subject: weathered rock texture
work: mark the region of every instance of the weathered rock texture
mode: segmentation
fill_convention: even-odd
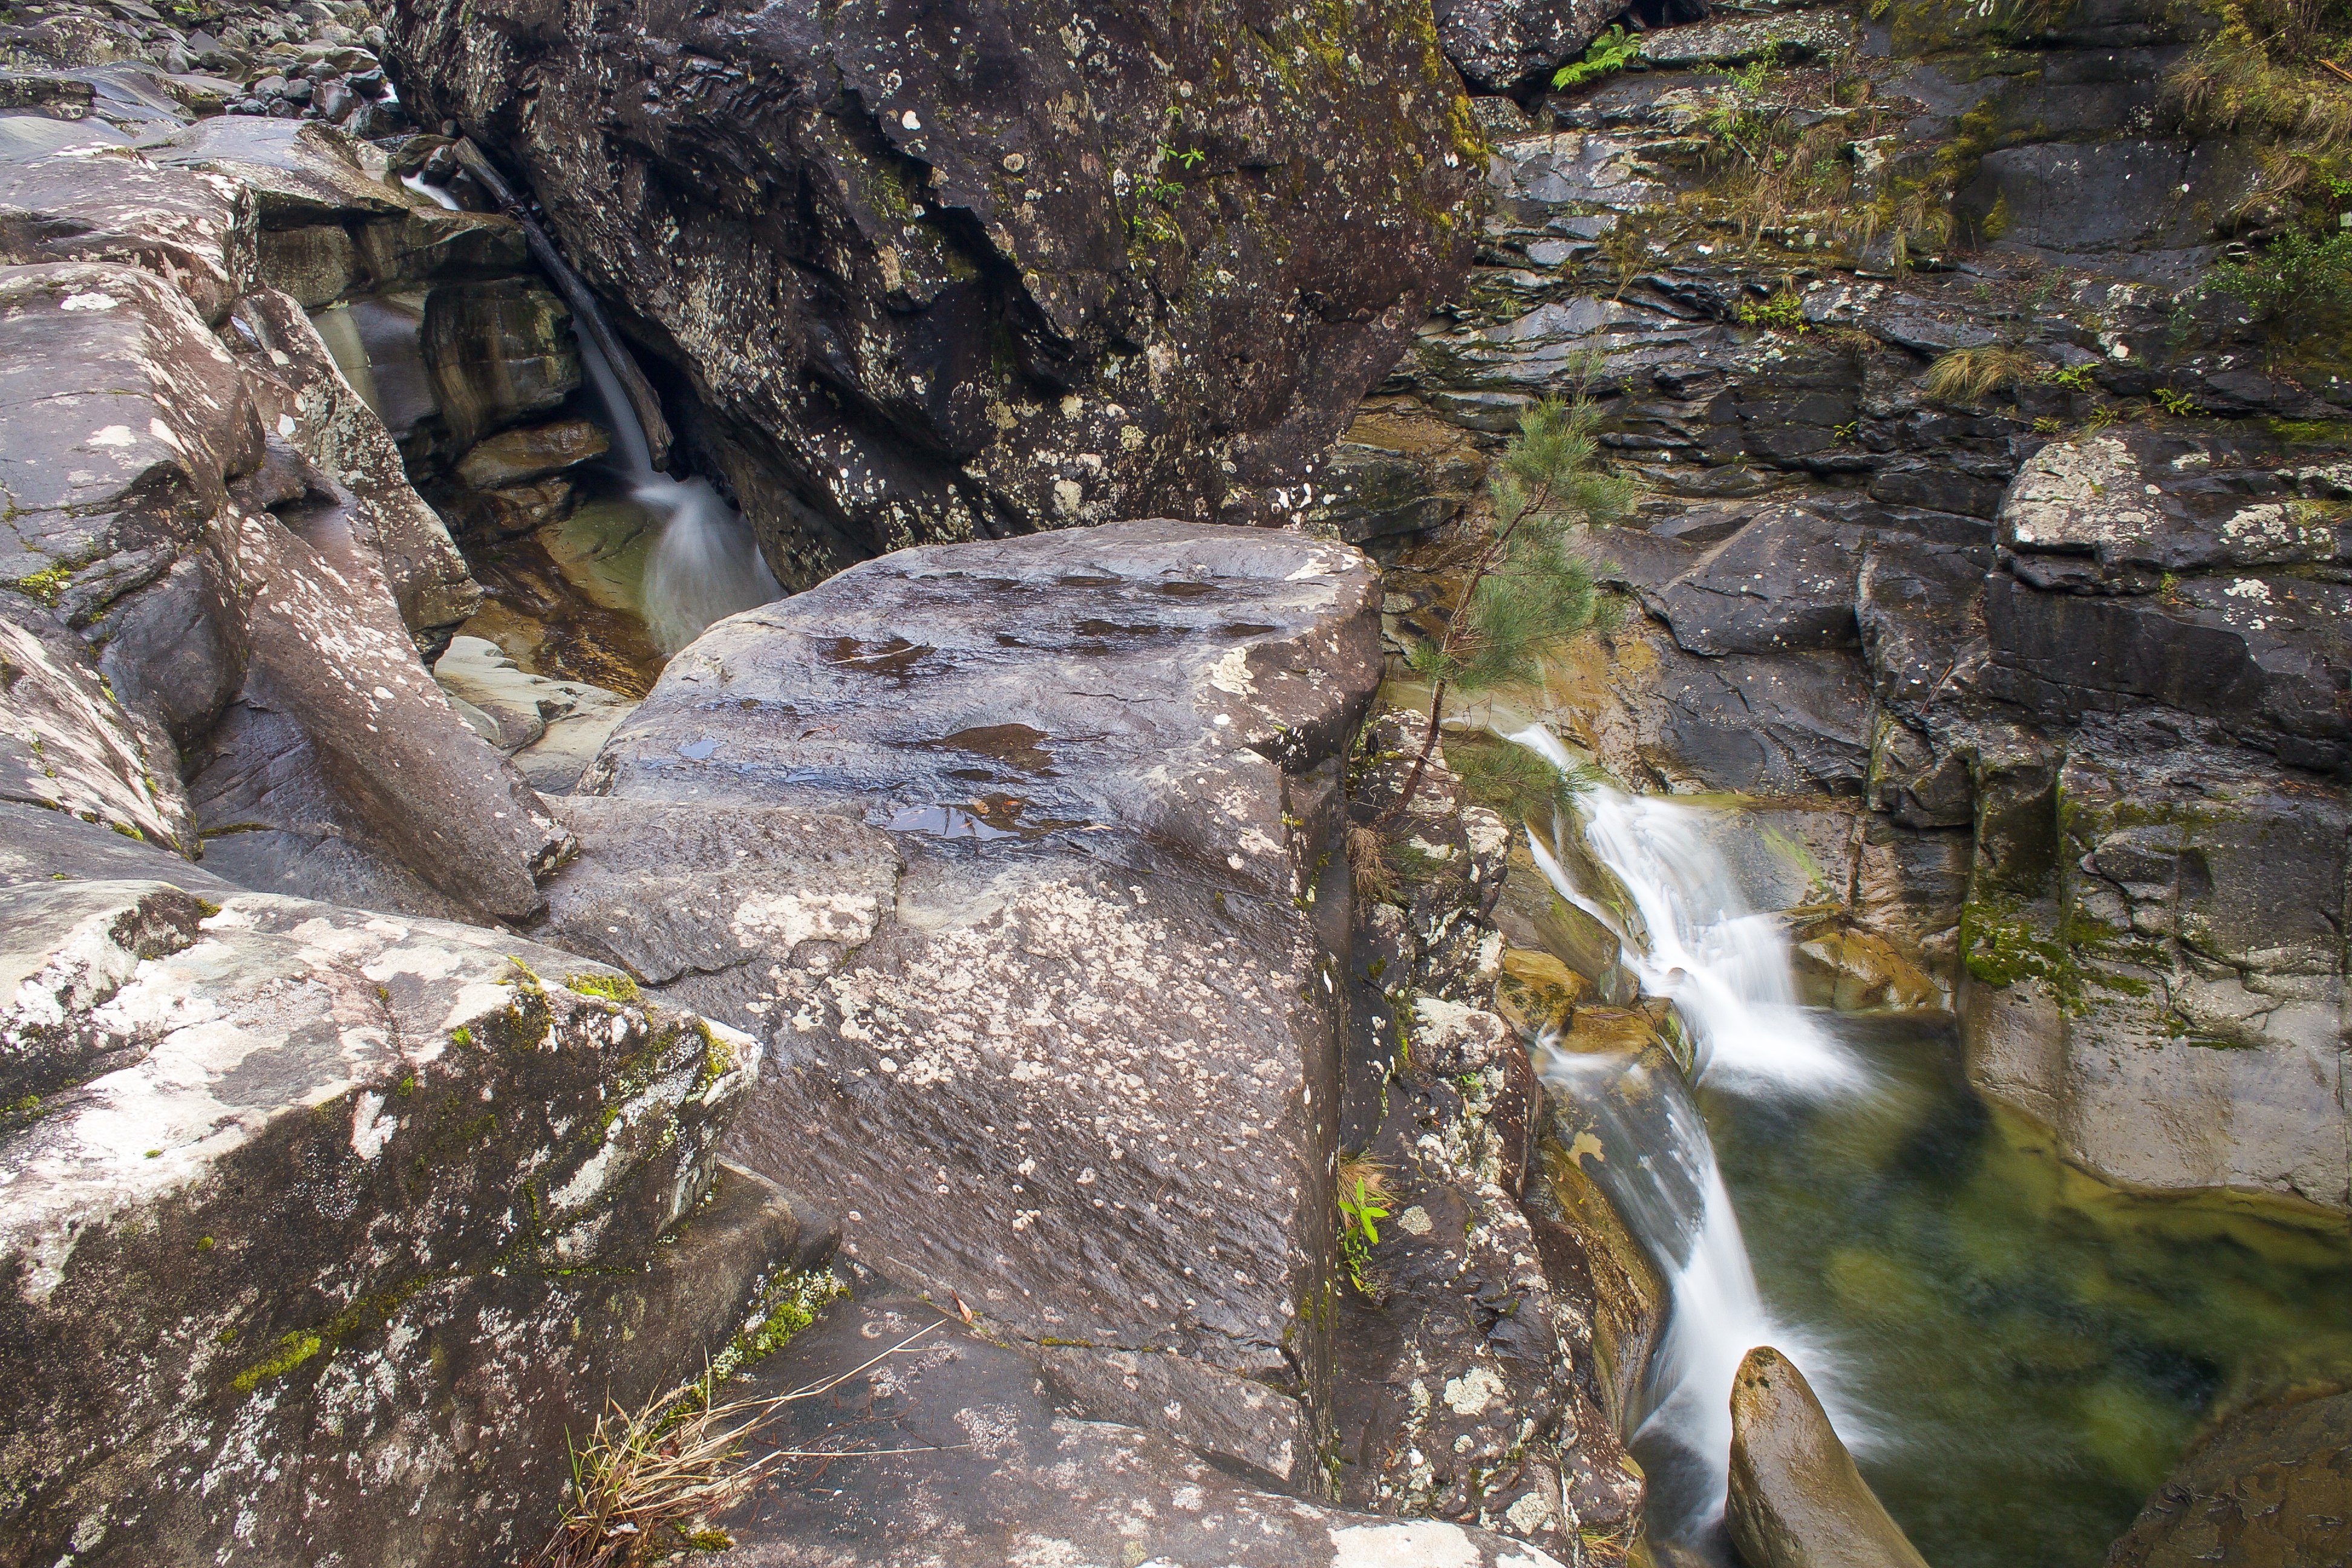
[[[1072,13],[1023,4],[936,10],[890,1],[693,16],[647,7],[589,18],[533,0],[504,0],[488,11],[396,5],[388,22],[401,89],[410,103],[451,119],[527,176],[569,254],[645,344],[683,374],[710,414],[703,431],[788,588],[890,547],[1158,513],[1239,522],[1288,518],[1313,497],[1321,451],[1469,258],[1466,212],[1481,147],[1423,6],[1392,0],[1334,10],[1225,0],[1172,16],[1161,6],[1117,3]]]
[[[2254,187],[2261,148],[2181,119],[2163,83],[2209,25],[2194,12],[2099,5],[2026,23],[1901,1],[1873,19],[1834,6],[1643,34],[1643,69],[1546,97],[1526,115],[1486,100],[1493,208],[1461,307],[1433,321],[1335,453],[1319,518],[1396,557],[1385,607],[1397,650],[1438,632],[1453,590],[1412,535],[1477,509],[1477,475],[1532,399],[1584,386],[1608,414],[1607,445],[1649,490],[1630,525],[1600,532],[1591,551],[1641,613],[1578,646],[1519,701],[1627,783],[1767,797],[1748,816],[1810,858],[1816,873],[1750,893],[1759,908],[1807,907],[1801,950],[1811,994],[1842,1005],[1959,1007],[1979,1086],[2055,1126],[2068,1156],[2136,1184],[2246,1188],[2344,1208],[2348,1192],[2341,1011],[2346,646],[2347,391],[2326,332],[2275,337],[2180,290],[2230,240],[2294,215]],[[1527,869],[1506,886],[1497,918],[1621,1002],[1614,955]],[[1704,133],[1734,90],[1702,68],[1751,59],[1780,50],[1741,112],[1809,172],[1771,181]],[[2011,367],[1971,395],[1930,394],[1926,371],[1956,350]]]
[[[481,597],[444,524],[409,484],[402,455],[376,414],[343,375],[302,308],[354,289],[436,286],[428,300],[520,258],[512,224],[446,211],[365,173],[357,143],[323,127],[241,119],[182,126],[168,98],[148,144],[134,152],[74,122],[81,146],[40,142],[0,156],[0,482],[8,495],[0,596],[20,667],[42,677],[6,700],[25,717],[15,799],[43,800],[193,851],[206,837],[229,873],[252,884],[416,913],[518,920],[539,909],[536,882],[567,850],[530,787],[453,710],[422,665]]]
[[[2326,1563],[2342,1556],[2352,1508],[2352,1392],[2324,1387],[2237,1413],[2200,1441],[2164,1483],[2108,1558],[2111,1568],[2185,1568],[2197,1563],[2294,1564]]]
[[[1777,1350],[1761,1346],[1748,1352],[1736,1377],[1731,1394],[1733,1426],[1729,1494],[1725,1514],[1726,1528],[1744,1561],[1757,1568],[1926,1568],[1926,1563],[1864,1482],[1800,1370]]]
[[[1442,47],[1473,89],[1495,93],[1531,85],[1549,86],[1549,74],[1565,60],[1574,58],[1624,8],[1609,0],[1434,0],[1433,6]]]
[[[634,1405],[726,1344],[770,1265],[790,1259],[799,1222],[763,1182],[735,1177],[708,1204],[721,1134],[756,1079],[758,1042],[636,997],[625,975],[494,931],[245,892],[95,828],[12,816],[0,906],[5,1011],[0,1016],[0,1563],[210,1563],[226,1554],[383,1564],[504,1559],[536,1546],[567,1472],[564,1436],[611,1395]],[[683,1240],[656,1245],[691,1215]]]
[[[573,816],[589,853],[552,890],[551,938],[613,957],[772,1042],[762,1089],[733,1146],[742,1160],[844,1209],[845,1251],[1029,1346],[1099,1414],[1155,1427],[1292,1491],[1320,1491],[1329,1427],[1329,1189],[1338,1078],[1328,921],[1345,921],[1345,877],[1325,873],[1336,830],[1339,755],[1379,678],[1370,569],[1354,550],[1284,534],[1152,521],[999,544],[927,547],[865,564],[809,593],[721,623],[673,662],[651,697],[618,728],[583,787],[621,797]],[[669,847],[635,862],[603,847],[652,825]]]
[[[880,1291],[836,1310],[760,1371],[760,1393],[782,1393],[851,1373],[837,1396],[788,1405],[766,1443],[802,1451],[882,1450],[883,1457],[858,1459],[855,1488],[843,1487],[840,1469],[796,1465],[741,1518],[727,1521],[737,1546],[711,1560],[715,1568],[992,1568],[1009,1563],[1148,1563],[1171,1568],[1551,1568],[1573,1560],[1449,1521],[1390,1519],[1322,1507],[1250,1488],[1154,1434],[1075,1413],[1051,1400],[1025,1356],[968,1331],[919,1301]],[[907,1347],[871,1370],[858,1370],[880,1352]]]

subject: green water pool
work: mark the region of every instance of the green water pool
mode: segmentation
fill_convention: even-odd
[[[1801,1324],[1833,1347],[1847,1404],[1870,1412],[1877,1435],[1851,1434],[1865,1477],[1935,1568],[2095,1568],[2213,1414],[2250,1396],[2352,1374],[2352,1232],[2343,1221],[2246,1200],[2121,1194],[2063,1164],[2039,1131],[1989,1105],[1967,1088],[1953,1032],[1847,1019],[1837,1029],[1876,1074],[1876,1093],[1819,1103],[1761,1103],[1703,1089],[1700,1098],[1765,1298],[1780,1321]]]

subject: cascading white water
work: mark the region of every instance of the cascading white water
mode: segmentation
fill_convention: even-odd
[[[425,181],[416,174],[401,176],[400,183],[403,186],[448,210],[461,210],[460,205],[454,195],[444,187],[434,185]]]
[[[1539,1066],[1557,1094],[1591,1112],[1602,1130],[1603,1157],[1593,1172],[1669,1281],[1671,1313],[1647,1376],[1647,1408],[1634,1438],[1666,1441],[1688,1458],[1668,1489],[1688,1531],[1720,1515],[1727,1475],[1730,1389],[1740,1361],[1752,1347],[1773,1344],[1803,1369],[1848,1446],[1865,1452],[1876,1435],[1860,1412],[1843,1407],[1836,1362],[1828,1346],[1771,1315],[1760,1294],[1735,1211],[1718,1172],[1705,1122],[1678,1074],[1659,1076],[1628,1058],[1545,1051]],[[1813,1097],[1867,1089],[1867,1076],[1795,1001],[1788,943],[1777,922],[1748,907],[1697,807],[1594,784],[1577,798],[1586,847],[1630,899],[1638,927],[1580,888],[1539,833],[1530,833],[1531,854],[1560,896],[1612,931],[1645,994],[1670,996],[1693,1038],[1697,1078],[1748,1097]],[[1535,725],[1507,737],[1568,773],[1573,761],[1549,731]]]
[[[579,338],[583,363],[604,406],[635,499],[664,520],[647,560],[643,588],[643,612],[656,641],[665,654],[675,654],[715,621],[780,597],[782,590],[767,565],[750,527],[708,482],[698,479],[677,480],[654,469],[645,432],[616,373],[588,332]]]

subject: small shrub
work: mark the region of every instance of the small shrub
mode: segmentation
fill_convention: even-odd
[[[2039,362],[2023,350],[2004,343],[1951,350],[1938,358],[1927,372],[1925,384],[1928,395],[1939,403],[1979,404],[1995,391],[2011,386],[2036,372]]]
[[[1378,1221],[1389,1217],[1391,1198],[1386,1187],[1386,1169],[1366,1152],[1341,1155],[1338,1172],[1338,1206],[1341,1218],[1339,1236],[1343,1265],[1354,1288],[1368,1297],[1374,1293],[1375,1282],[1371,1268],[1371,1249],[1379,1244]]]
[[[1562,65],[1552,79],[1554,89],[1565,89],[1622,70],[1640,54],[1642,46],[1639,36],[1628,32],[1622,25],[1612,25],[1601,36],[1592,41],[1580,60]]]
[[[2298,231],[2284,235],[2250,260],[2214,267],[2202,281],[2201,289],[2237,300],[2259,322],[2289,321],[2299,332],[2315,325],[2314,317],[2334,317],[2352,309],[2352,231],[2338,231],[2320,238]]]
[[[1803,314],[1801,297],[1791,290],[1785,290],[1762,302],[1748,301],[1740,309],[1740,321],[1744,324],[1771,331],[1784,331],[1801,335],[1811,329]]]

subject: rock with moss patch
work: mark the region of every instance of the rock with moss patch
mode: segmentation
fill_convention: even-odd
[[[565,1444],[613,1398],[631,1405],[691,1374],[753,1322],[768,1270],[807,1263],[793,1204],[748,1172],[714,1182],[720,1136],[753,1085],[757,1041],[635,995],[627,976],[487,930],[227,889],[198,873],[178,887],[162,853],[107,868],[112,880],[52,880],[41,865],[99,866],[37,835],[6,867],[7,1012],[0,1026],[0,1079],[38,1100],[0,1123],[0,1464],[9,1479],[8,1561],[207,1564],[226,1551],[280,1561],[451,1564],[521,1557],[545,1538],[567,1469]]]

